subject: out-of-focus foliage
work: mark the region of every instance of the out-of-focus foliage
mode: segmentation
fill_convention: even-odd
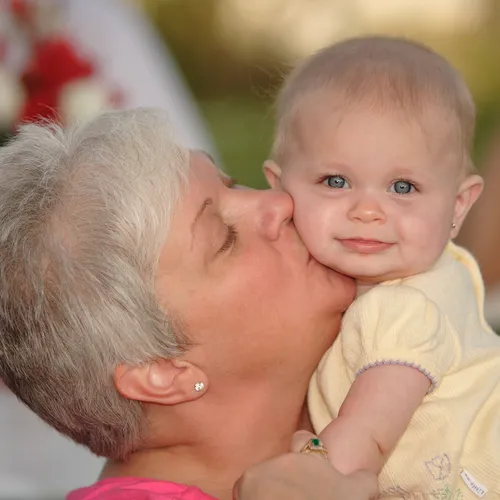
[[[234,94],[246,96],[250,94],[258,95],[262,91],[266,92],[270,85],[277,80],[279,61],[278,57],[268,57],[264,54],[251,62],[240,57],[231,49],[231,41],[220,34],[217,14],[221,0],[144,0],[144,6],[177,59],[189,84],[198,98],[205,99],[223,98]]]
[[[476,155],[478,160],[493,128],[500,119],[500,0],[475,0],[473,4],[464,0],[440,0],[437,4],[426,0],[427,12],[420,4],[421,23],[413,22],[411,16],[404,22],[391,13],[392,8],[400,17],[402,9],[418,9],[412,0],[379,0],[376,4],[367,0],[243,0],[141,0],[142,5],[168,44],[201,106],[226,168],[242,182],[259,187],[265,186],[260,166],[268,153],[272,139],[273,117],[272,102],[283,77],[294,60],[293,49],[301,42],[305,53],[326,38],[331,22],[331,40],[367,33],[382,33],[413,37],[431,46],[445,56],[462,72],[473,92],[478,108]],[[320,7],[331,17],[318,15]],[[472,7],[469,21],[465,7]],[[377,9],[386,9],[384,16],[378,14]],[[441,10],[433,17],[433,8]]]

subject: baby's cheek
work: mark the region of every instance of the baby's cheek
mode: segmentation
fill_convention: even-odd
[[[338,222],[332,220],[339,212],[332,210],[331,203],[326,203],[309,191],[305,190],[295,192],[289,191],[294,200],[294,222],[301,237],[311,253],[314,255],[318,252],[322,251],[331,244],[332,236],[332,228],[336,227]]]
[[[313,246],[315,247],[317,243],[317,237],[319,236],[319,232],[313,220],[312,222],[309,217],[308,217],[296,212],[294,215],[294,221],[297,231],[304,242],[310,251]]]
[[[448,239],[448,235],[435,216],[434,219],[420,220],[409,221],[406,225],[405,234],[403,241],[406,247],[407,256],[415,266],[424,269],[432,265],[441,253]]]
[[[345,262],[340,258],[341,255],[338,248],[336,250],[332,244],[331,244],[321,248],[317,253],[311,252],[311,253],[316,260],[325,266],[335,270],[341,272],[345,266]]]
[[[330,226],[327,219],[322,217],[320,213],[313,214],[309,213],[308,216],[298,217],[295,222],[297,229],[310,253],[319,261],[326,265],[330,265],[334,257],[333,247],[334,240]]]

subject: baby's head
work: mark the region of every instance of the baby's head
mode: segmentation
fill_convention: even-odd
[[[440,256],[449,239],[456,236],[469,209],[481,193],[483,180],[473,172],[470,150],[474,130],[475,108],[471,94],[461,76],[445,59],[423,46],[406,40],[383,37],[369,37],[349,40],[326,48],[304,61],[287,79],[277,102],[277,127],[271,160],[265,163],[266,176],[271,185],[286,190],[293,196],[295,204],[295,224],[311,253],[322,263],[361,281],[371,283],[413,275],[429,269]]]

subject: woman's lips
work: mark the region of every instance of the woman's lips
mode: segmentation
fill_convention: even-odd
[[[359,253],[368,254],[372,254],[382,252],[390,248],[394,244],[380,241],[376,240],[370,240],[358,238],[351,238],[347,239],[337,239],[343,246],[349,250]]]

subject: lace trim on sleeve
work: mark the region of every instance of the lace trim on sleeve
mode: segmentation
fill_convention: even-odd
[[[388,365],[396,365],[405,366],[416,369],[426,376],[431,383],[431,385],[427,393],[427,394],[431,394],[435,390],[437,386],[437,381],[435,377],[433,377],[431,373],[422,366],[415,363],[405,361],[396,359],[390,359],[388,360],[378,360],[371,363],[365,365],[356,373],[356,377],[363,373],[371,368],[379,366]]]

